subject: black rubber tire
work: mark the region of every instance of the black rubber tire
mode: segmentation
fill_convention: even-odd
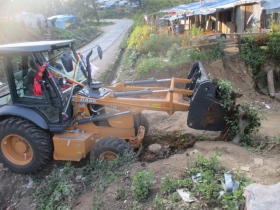
[[[147,117],[142,114],[141,117],[141,121],[140,125],[144,127],[145,127],[145,132],[144,137],[147,137],[149,133],[149,123],[147,118],[145,118]]]
[[[90,159],[91,161],[96,160],[100,160],[101,155],[106,152],[111,152],[116,154],[117,155],[124,155],[122,154],[133,152],[133,149],[129,143],[124,140],[117,137],[109,136],[110,137],[106,137],[100,140],[95,144],[90,153]]]
[[[0,123],[0,160],[3,164],[3,166],[8,168],[12,171],[25,174],[36,173],[42,170],[47,163],[52,160],[53,154],[53,143],[51,139],[50,134],[33,123],[25,119],[17,117],[12,117],[4,120]],[[32,148],[33,154],[32,160],[26,165],[18,165],[13,163],[7,159],[3,153],[2,142],[6,136],[12,134],[20,136],[26,140]]]

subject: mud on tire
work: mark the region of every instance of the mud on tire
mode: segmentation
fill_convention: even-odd
[[[97,159],[98,160],[112,160],[116,158],[118,156],[116,155],[121,155],[127,153],[133,152],[133,148],[131,147],[129,143],[124,140],[117,137],[115,137],[109,136],[111,137],[106,137],[100,140],[95,144],[90,153],[90,160],[92,161]]]
[[[52,159],[53,153],[53,144],[49,133],[47,132],[28,120],[16,117],[12,117],[4,120],[0,123],[0,160],[4,166],[15,172],[27,174],[32,173],[36,173],[43,169],[46,164]]]

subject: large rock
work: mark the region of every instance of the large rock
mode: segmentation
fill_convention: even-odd
[[[148,148],[150,151],[155,153],[160,151],[162,147],[160,144],[151,144]]]

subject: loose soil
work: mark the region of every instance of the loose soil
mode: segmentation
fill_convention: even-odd
[[[274,143],[267,142],[263,144],[261,148],[257,148],[249,150],[230,142],[214,141],[215,137],[220,133],[217,132],[199,131],[191,129],[186,125],[187,113],[183,112],[177,112],[171,116],[166,113],[150,111],[144,111],[143,113],[147,118],[150,124],[150,134],[144,141],[143,148],[139,156],[139,161],[131,165],[129,169],[131,178],[140,169],[153,170],[156,181],[150,195],[146,201],[141,203],[145,209],[150,209],[152,200],[154,199],[160,187],[161,179],[165,174],[169,174],[173,177],[180,177],[183,172],[189,165],[197,153],[201,154],[208,158],[218,150],[222,155],[218,158],[224,166],[233,173],[245,167],[249,170],[244,171],[247,177],[259,183],[270,185],[280,182],[280,146]],[[246,102],[259,109],[261,114],[265,115],[267,120],[263,121],[259,133],[254,136],[257,142],[265,142],[265,138],[280,137],[280,105],[278,101],[255,91],[252,80],[252,70],[246,65],[244,61],[236,55],[229,55],[224,58],[213,61],[203,61],[205,69],[210,75],[210,77],[218,77],[232,81],[233,88],[239,88],[243,96],[238,100],[238,104]],[[2,169],[0,163],[0,209],[30,209],[34,209],[34,193],[36,186],[29,185],[30,181],[27,176],[12,173],[8,170]],[[126,179],[121,182],[115,183],[106,189],[100,196],[106,198],[102,209],[130,209],[133,205],[133,199],[115,200],[117,190],[123,187],[129,192],[130,179]],[[164,72],[153,71],[147,78],[155,77],[159,79],[173,77],[186,77],[189,70],[193,64],[188,64],[178,71],[168,70]],[[73,209],[92,209],[93,199],[93,193],[88,186],[82,194],[77,195],[77,202]],[[130,74],[131,70],[122,69],[120,73],[121,79],[138,79],[134,74]],[[162,149],[156,153],[151,152],[146,148],[153,143],[157,143],[162,145]],[[46,176],[58,163],[54,162],[50,164],[49,168],[40,173],[42,176]],[[264,161],[261,163],[256,163],[256,157]],[[265,104],[269,105],[270,109],[266,108]]]

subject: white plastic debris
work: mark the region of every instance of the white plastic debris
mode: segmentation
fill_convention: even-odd
[[[201,173],[197,173],[196,175],[192,175],[192,180],[195,182],[202,182],[201,179]]]
[[[220,199],[225,193],[225,191],[221,191],[220,190],[218,199]]]
[[[195,202],[197,199],[195,197],[191,197],[191,193],[189,192],[185,192],[184,189],[178,189],[176,190],[184,201],[191,203],[191,202]]]
[[[224,177],[225,181],[224,183],[221,179],[221,182],[223,187],[223,191],[220,191],[219,194],[218,200],[219,199],[226,193],[232,193],[237,189],[238,189],[240,184],[239,183],[238,181],[233,181],[232,179],[232,175],[229,173],[224,173]]]
[[[222,182],[223,188],[225,192],[234,192],[239,186],[239,182],[235,181],[232,180],[232,175],[230,173],[226,173],[224,174],[225,182],[226,183]]]
[[[265,104],[265,106],[267,109],[271,109],[271,106],[269,104]]]

